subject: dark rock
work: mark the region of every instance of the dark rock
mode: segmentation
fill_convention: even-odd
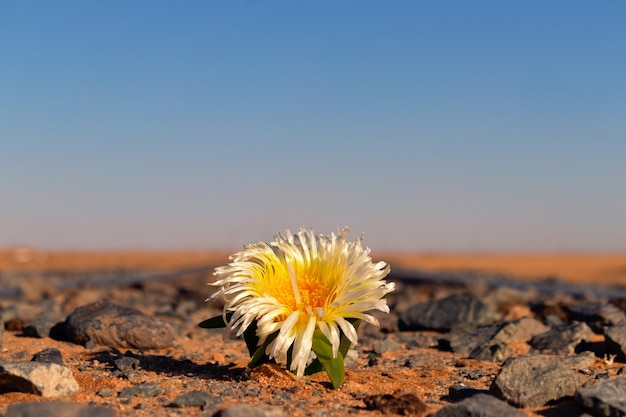
[[[605,416],[609,417],[626,415],[626,376],[620,376],[613,380],[603,380],[592,385],[580,388],[575,395],[576,402],[589,409],[596,416]]]
[[[53,363],[26,361],[28,362],[6,363],[0,364],[0,392],[13,391],[29,393],[47,397],[54,397],[70,395],[78,391],[79,387],[70,369]]]
[[[523,318],[521,319],[499,324],[478,327],[469,331],[455,331],[440,338],[440,346],[444,348],[449,347],[453,352],[468,354],[470,358],[486,361],[497,362],[502,362],[514,353],[506,346],[513,341],[527,341],[534,335],[544,332],[549,329],[538,321],[531,318]]]
[[[460,416],[467,417],[499,417],[503,416],[522,417],[527,414],[490,395],[480,393],[474,395],[455,404],[442,408],[431,417],[456,417]]]
[[[65,329],[67,336],[71,341],[90,347],[97,345],[117,347],[130,347],[141,349],[163,348],[172,346],[175,340],[175,331],[169,323],[157,318],[145,314],[133,308],[118,306],[102,300],[76,309],[66,320]]]
[[[54,363],[59,365],[64,366],[63,356],[60,350],[55,348],[48,348],[33,355],[31,361],[49,363]]]
[[[551,401],[574,395],[576,391],[583,383],[582,377],[576,372],[561,363],[560,359],[534,355],[528,355],[507,360],[503,365],[490,388],[491,392],[498,397],[517,407],[540,407]]]
[[[362,398],[368,410],[378,410],[384,414],[417,415],[423,414],[427,409],[427,405],[416,396],[413,394],[410,393],[399,395],[386,394],[372,395]]]
[[[39,417],[43,416],[50,417],[115,417],[114,411],[106,407],[96,406],[88,406],[62,401],[49,401],[51,402],[28,403],[18,403],[10,404],[4,417]]]
[[[626,324],[622,323],[622,324],[615,326],[605,328],[604,332],[605,334],[605,345],[608,353],[616,354],[616,359],[621,362],[626,362]]]
[[[570,320],[575,321],[585,322],[597,333],[602,333],[605,326],[614,326],[626,322],[626,314],[616,306],[612,304],[597,302],[585,302],[580,304],[568,307],[569,316]]]
[[[478,389],[468,387],[462,384],[458,384],[449,387],[448,391],[448,395],[451,399],[458,400],[469,398],[480,393],[484,393],[485,392]]]
[[[458,326],[487,324],[493,320],[493,314],[489,307],[484,303],[473,293],[466,292],[454,294],[443,299],[439,300],[416,304],[401,313],[399,317],[399,329],[404,331],[411,330],[427,330],[448,331]]]
[[[155,397],[164,393],[165,391],[161,388],[154,382],[144,382],[140,384],[132,387],[124,388],[119,395],[120,398],[125,399],[130,399],[134,397],[148,398]]]
[[[246,406],[241,406],[238,405],[234,406],[230,406],[217,412],[212,416],[217,417],[286,417],[286,414],[282,410],[275,408],[261,408]]]
[[[186,407],[192,407],[194,406],[204,408],[211,407],[209,408],[214,408],[222,402],[221,398],[203,390],[197,390],[186,393],[175,398],[172,403],[172,406],[181,408]]]
[[[531,339],[530,344],[535,350],[543,354],[565,355],[565,356],[574,354],[578,345],[582,342],[590,339],[593,335],[593,331],[585,323],[577,322],[561,324],[550,331],[535,336]]]

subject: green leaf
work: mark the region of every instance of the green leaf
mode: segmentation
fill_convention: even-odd
[[[213,317],[203,321],[199,323],[199,327],[206,328],[222,328],[227,326],[223,315],[219,315],[214,317]],[[232,312],[228,312],[225,318],[229,321],[234,313]]]
[[[267,337],[264,343],[260,346],[256,347],[256,348],[253,354],[251,350],[251,358],[248,364],[249,367],[254,367],[260,365],[264,363],[274,363],[265,352],[266,347],[279,335],[279,330]],[[250,346],[248,346],[248,347],[250,351]],[[257,339],[258,342],[258,336]]]
[[[333,357],[332,347],[330,342],[322,332],[318,329],[316,329],[313,336],[313,340],[312,349],[316,355],[319,361],[328,375],[334,388],[336,389],[340,388],[343,382],[345,372],[344,365],[344,356],[341,354],[337,354],[337,357]]]

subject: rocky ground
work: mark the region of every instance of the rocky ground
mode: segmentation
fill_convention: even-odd
[[[212,265],[223,257],[194,256],[181,263],[145,258],[133,263],[120,255],[96,264],[12,258],[15,265],[0,262],[0,411],[5,417],[28,416],[259,416],[368,416],[397,415],[433,416],[572,415],[626,415],[626,313],[625,287],[621,286],[545,279],[521,280],[514,276],[455,269],[420,271],[397,267],[389,278],[397,282],[397,291],[388,299],[393,311],[388,315],[376,314],[382,324],[380,329],[365,325],[360,328],[360,343],[348,356],[346,378],[341,390],[333,390],[324,372],[298,380],[279,366],[265,365],[249,370],[246,345],[223,330],[200,329],[197,323],[220,312],[220,304],[205,302]]]

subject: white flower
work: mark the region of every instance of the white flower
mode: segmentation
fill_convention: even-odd
[[[224,314],[233,313],[226,325],[239,336],[256,320],[260,347],[270,335],[278,332],[277,336],[267,345],[265,353],[279,362],[286,362],[288,350],[292,347],[291,370],[295,370],[298,377],[303,375],[312,354],[313,333],[319,328],[331,344],[333,355],[337,356],[340,343],[340,330],[353,345],[357,343],[357,331],[349,319],[359,319],[378,326],[378,321],[366,312],[373,310],[390,312],[384,297],[394,289],[394,284],[382,280],[391,270],[385,262],[373,263],[369,255],[370,250],[361,245],[362,236],[353,242],[347,242],[348,228],[341,230],[338,235],[323,236],[303,227],[295,236],[288,229],[285,236],[279,235],[269,244],[261,242],[246,246],[244,250],[232,256],[228,265],[216,268],[214,275],[218,278],[212,285],[220,287],[220,291],[212,296],[222,295],[225,301]]]

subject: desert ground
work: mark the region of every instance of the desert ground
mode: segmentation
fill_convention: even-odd
[[[31,359],[34,354],[48,348],[57,348],[62,352],[65,365],[71,369],[81,390],[60,400],[84,405],[109,407],[119,416],[213,415],[230,406],[245,405],[266,410],[278,409],[293,417],[325,415],[334,416],[430,415],[448,404],[449,387],[460,384],[479,390],[487,390],[500,364],[469,359],[464,355],[437,349],[435,332],[398,332],[395,314],[377,316],[381,321],[381,329],[363,325],[359,332],[358,356],[347,370],[344,385],[340,390],[331,390],[324,372],[299,380],[279,366],[265,365],[251,370],[247,368],[248,355],[243,342],[224,331],[198,328],[197,323],[220,312],[220,304],[203,302],[212,290],[205,283],[212,281],[212,268],[227,263],[230,251],[184,252],[168,251],[44,251],[24,247],[0,249],[1,311],[19,311],[13,320],[5,320],[0,363]],[[373,260],[385,260],[392,268],[391,281],[395,270],[410,275],[414,271],[444,277],[448,274],[468,274],[472,279],[485,275],[532,283],[544,281],[595,287],[622,288],[626,285],[626,253],[372,253]],[[37,317],[43,306],[52,304],[61,318],[76,308],[103,299],[171,320],[178,331],[175,344],[163,349],[137,350],[104,346],[85,346],[49,337],[27,337],[19,326]],[[392,306],[403,308],[413,302],[440,297],[453,291],[453,284],[431,282],[403,288],[415,288],[411,296],[389,300]],[[195,389],[215,394],[220,399],[203,407],[172,407],[176,397]],[[376,396],[399,395],[411,393],[424,402],[425,408],[392,408],[377,403]],[[9,390],[0,394],[0,413],[6,413],[10,404],[18,402],[38,402],[50,400],[37,395]],[[160,395],[123,397],[124,389],[154,381],[160,388]],[[124,356],[139,359],[140,367],[132,372],[115,374],[115,359]],[[600,358],[590,368],[604,370],[612,377],[622,372],[623,363],[608,363]],[[518,305],[503,313],[508,319],[534,315],[526,305]],[[528,416],[552,415],[549,407],[523,409]],[[397,343],[393,349],[375,349],[375,344],[391,338]],[[529,351],[529,345],[512,346],[520,355]]]

